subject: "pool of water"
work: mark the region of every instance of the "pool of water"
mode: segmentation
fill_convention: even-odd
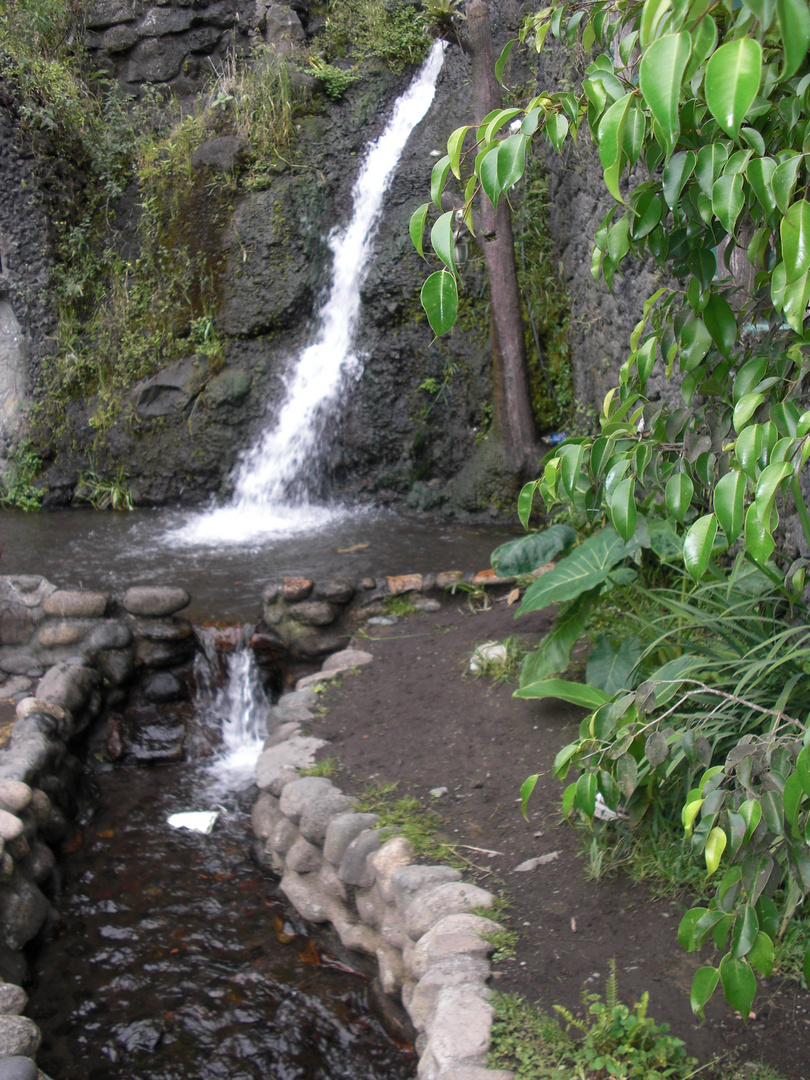
[[[201,765],[116,770],[96,777],[98,792],[91,818],[77,830],[64,863],[65,882],[60,933],[36,956],[28,1012],[44,1033],[38,1060],[45,1072],[62,1080],[312,1080],[401,1080],[416,1075],[412,1049],[395,1046],[369,1012],[367,981],[342,970],[322,947],[297,933],[282,902],[275,896],[277,882],[246,858],[250,843],[248,808],[256,794],[212,795],[209,774]],[[165,819],[179,810],[211,809],[213,798],[224,808],[210,836],[170,828]]]
[[[41,574],[56,584],[113,590],[144,583],[178,584],[192,595],[191,617],[197,621],[220,617],[255,620],[264,583],[286,576],[304,575],[312,578],[380,576],[387,574],[422,573],[456,569],[466,571],[488,568],[491,550],[520,530],[506,526],[475,526],[410,519],[391,512],[370,511],[349,513],[321,526],[292,535],[273,534],[242,541],[210,539],[203,543],[188,540],[188,527],[200,513],[188,510],[140,510],[129,513],[68,510],[34,514],[0,511],[0,572],[7,574]]]

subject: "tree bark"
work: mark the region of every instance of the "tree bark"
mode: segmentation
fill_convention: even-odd
[[[482,191],[481,196],[481,230],[479,241],[483,249],[490,281],[494,393],[493,412],[496,434],[515,461],[522,464],[536,444],[535,428],[531,407],[520,296],[517,278],[510,208],[506,198],[501,198],[496,211]],[[465,10],[467,23],[462,45],[471,58],[475,121],[479,124],[488,113],[501,106],[501,89],[494,72],[495,62],[487,0],[467,0]]]

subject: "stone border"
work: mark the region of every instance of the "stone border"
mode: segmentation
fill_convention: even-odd
[[[302,917],[311,922],[332,924],[343,946],[376,958],[382,992],[401,1000],[417,1032],[418,1076],[422,1080],[512,1080],[514,1073],[485,1068],[493,1011],[489,1000],[490,955],[494,947],[481,936],[503,928],[496,921],[470,913],[473,907],[491,908],[494,898],[490,892],[460,880],[460,870],[444,865],[415,864],[412,844],[400,834],[384,839],[375,814],[356,812],[353,801],[326,777],[300,776],[298,770],[309,766],[324,741],[301,733],[301,724],[314,717],[310,710],[317,700],[312,683],[372,661],[371,654],[352,649],[330,656],[321,674],[299,681],[295,691],[281,697],[272,714],[274,727],[257,762],[256,781],[261,793],[253,809],[252,822],[258,860],[281,875],[280,889]]]

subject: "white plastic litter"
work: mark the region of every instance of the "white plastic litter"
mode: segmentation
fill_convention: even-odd
[[[505,644],[493,641],[482,643],[477,647],[470,660],[469,665],[469,671],[476,672],[482,669],[488,661],[498,661],[505,662],[507,658],[507,650]]]
[[[601,793],[597,792],[595,800],[594,817],[601,820],[608,821],[627,818],[627,814],[622,810],[613,810],[607,806]]]
[[[174,814],[168,817],[167,822],[171,827],[179,829],[183,828],[209,835],[219,815],[215,810],[205,812],[183,812]]]

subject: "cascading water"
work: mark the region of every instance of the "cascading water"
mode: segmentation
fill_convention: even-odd
[[[216,729],[222,739],[208,772],[212,780],[207,793],[212,799],[217,793],[236,789],[250,783],[267,734],[271,706],[258,673],[253,652],[246,644],[253,627],[247,626],[232,634],[233,651],[226,654],[223,685],[218,685],[217,672],[222,670],[222,655],[218,653],[218,632],[198,629],[197,634],[203,650],[195,659],[195,678],[197,685],[195,708],[207,727]]]
[[[331,237],[329,243],[334,255],[332,284],[318,318],[320,328],[317,337],[297,358],[288,381],[286,397],[275,423],[244,456],[237,475],[232,504],[207,513],[180,530],[171,539],[189,543],[244,541],[262,535],[286,535],[314,528],[340,515],[339,509],[310,503],[306,479],[316,466],[318,442],[325,414],[346,382],[359,378],[363,365],[352,348],[360,307],[360,294],[380,216],[383,199],[411,132],[425,115],[433,99],[443,60],[444,44],[436,42],[421,72],[397,101],[385,130],[369,149],[352,191],[353,213],[347,228]]]

